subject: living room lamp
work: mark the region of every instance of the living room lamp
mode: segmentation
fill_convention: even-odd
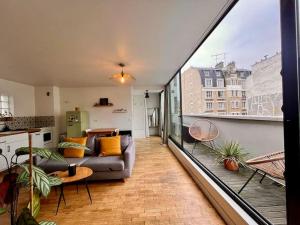
[[[116,80],[116,81],[121,83],[122,84],[129,83],[135,80],[136,79],[132,76],[128,74],[124,73],[123,67],[124,69],[125,65],[124,63],[120,63],[117,65],[121,67],[121,73],[116,74],[112,75],[111,79]]]

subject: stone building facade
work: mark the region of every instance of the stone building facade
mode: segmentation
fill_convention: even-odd
[[[225,68],[223,63],[216,64],[215,68],[191,67],[182,73],[182,109],[184,115],[193,115],[207,113],[222,115],[230,114],[231,115],[247,115],[245,82],[247,77],[251,75],[251,71],[243,69],[237,69],[234,62],[230,62]]]
[[[281,64],[281,53],[277,53],[271,57],[266,57],[259,62],[255,63],[252,67],[252,76],[248,77],[246,81],[247,101],[248,115],[266,116],[282,116],[281,105],[282,107],[282,79],[280,73],[282,67]]]

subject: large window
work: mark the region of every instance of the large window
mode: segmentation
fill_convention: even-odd
[[[264,221],[265,223],[286,224],[285,185],[282,170],[278,169],[280,176],[269,176],[260,171],[249,182],[241,192],[241,190],[256,168],[244,162],[252,158],[269,155],[279,150],[283,151],[282,94],[281,70],[280,17],[279,2],[275,0],[240,0],[186,63],[181,69],[181,85],[178,85],[179,74],[170,82],[170,135],[178,144],[182,143],[182,147],[185,153],[198,163],[225,190],[258,221]],[[244,164],[236,171],[230,171],[225,168],[226,161],[231,158],[230,151],[228,157],[222,158],[221,151],[226,151],[226,147],[231,143],[239,146],[244,158],[236,161],[240,164]],[[182,119],[175,111],[176,104],[182,104]],[[190,135],[193,130],[197,135]]]
[[[181,105],[180,98],[181,100],[180,93],[180,76],[178,73],[170,83],[168,87],[169,87],[169,135],[173,140],[179,144],[181,143]]]
[[[13,102],[13,97],[11,96],[5,95],[1,94],[3,95],[0,95],[0,114],[2,117],[6,117],[13,116],[14,111]]]

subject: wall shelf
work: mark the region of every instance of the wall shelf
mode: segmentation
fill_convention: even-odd
[[[93,107],[112,107],[113,105],[114,104],[110,103],[107,105],[101,105],[97,103],[96,104],[95,103]]]
[[[115,109],[111,112],[116,113],[127,113],[127,109],[123,108],[118,108],[120,109]]]

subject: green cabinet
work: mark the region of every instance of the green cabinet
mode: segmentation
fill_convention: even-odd
[[[66,119],[67,133],[67,137],[79,137],[83,136],[85,132],[88,128],[89,127],[89,123],[88,112],[84,111],[69,111],[67,112],[66,113]]]

